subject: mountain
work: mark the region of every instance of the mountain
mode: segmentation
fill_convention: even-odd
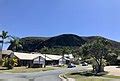
[[[43,42],[42,45],[48,47],[54,47],[67,46],[80,46],[84,44],[85,44],[86,41],[81,37],[77,36],[78,35],[68,34],[63,34],[58,36],[52,37],[49,39]]]
[[[96,37],[99,37],[105,40],[107,40],[111,42],[111,47],[115,49],[120,49],[120,43],[106,38],[98,36],[93,36],[85,37],[72,34],[63,34],[61,35],[60,35],[52,37],[29,37],[21,38],[20,41],[22,42],[23,50],[21,51],[26,52],[30,52],[37,51],[44,47],[44,46],[47,47],[51,48],[54,47],[66,47],[64,46],[73,47],[77,46],[79,47],[84,44],[90,42],[88,43],[92,42],[98,38]],[[10,45],[8,49],[10,50],[12,47],[12,45]]]
[[[21,50],[24,52],[32,52],[36,50],[37,46],[43,42],[44,41],[50,38],[48,37],[23,37],[25,38],[21,38],[20,41],[22,44],[23,49]],[[11,50],[13,45],[11,45],[7,48],[10,50]]]
[[[119,42],[109,39],[99,36],[90,36],[88,37],[83,37],[83,39],[89,43],[94,41],[94,39],[95,41],[97,37],[98,39],[98,37],[104,40],[106,40],[110,42],[111,44],[111,48],[115,49],[113,48],[118,49],[120,49],[120,42]]]

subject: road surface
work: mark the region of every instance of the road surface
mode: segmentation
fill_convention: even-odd
[[[43,72],[39,72],[27,73],[6,73],[0,74],[0,81],[61,81],[61,79],[59,77],[60,74],[70,72],[74,72],[82,70],[86,70],[87,68],[88,67],[84,67],[80,66],[82,67],[77,68],[79,67],[73,68],[67,68],[56,70],[47,71]]]

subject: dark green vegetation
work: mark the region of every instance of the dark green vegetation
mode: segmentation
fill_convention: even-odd
[[[80,52],[81,56],[86,57],[90,59],[91,59],[92,63],[91,61],[93,68],[93,73],[98,74],[96,73],[104,72],[104,68],[106,64],[106,60],[107,62],[110,56],[111,57],[115,55],[114,53],[111,53],[111,49],[109,48],[111,44],[108,40],[101,39],[99,36],[96,40],[91,43],[87,43],[85,44],[80,47],[81,53]],[[117,59],[117,54],[116,57]]]
[[[97,37],[98,37],[100,36],[95,36],[85,37],[81,37],[76,35],[70,34],[65,34],[61,35],[53,37],[29,37],[21,38],[20,40],[22,43],[23,48],[22,51],[31,51],[29,52],[33,51],[31,52],[36,51],[38,51],[45,46],[45,47],[52,48],[67,47],[79,47],[84,44],[86,43],[90,43],[96,40]],[[107,39],[103,37],[99,37],[103,39],[103,40],[107,40],[111,42],[112,43],[110,48],[119,49],[120,47],[120,43],[112,40]],[[11,49],[13,48],[11,44],[10,47],[7,49]]]
[[[40,49],[42,46],[40,46],[41,43],[47,39],[48,38],[35,37],[26,37],[24,38],[19,39],[19,40],[22,45],[22,51],[21,49],[19,50],[14,50],[15,51],[29,52],[32,52],[37,50],[38,46],[39,46]],[[13,50],[13,47],[14,49],[13,45],[14,47],[13,43],[11,43],[11,44],[8,49],[9,49]]]
[[[20,43],[19,39],[10,35],[9,35],[7,31],[2,31],[2,34],[0,36],[2,38],[2,42],[1,41],[0,43],[2,43],[2,45],[1,50],[0,51],[4,50],[3,49],[3,45],[7,43],[8,43],[12,44],[13,48],[12,49],[13,51],[16,50],[18,51],[20,46],[22,49],[22,45]],[[0,62],[2,65],[3,66],[8,68],[6,69],[11,69],[17,64],[15,59],[14,58],[10,58],[10,55],[6,55],[5,58],[1,59],[3,60],[0,59],[1,62]],[[0,52],[1,54],[3,52]]]
[[[98,36],[82,37],[72,34],[65,34],[61,35],[53,37],[28,37],[22,38],[19,40],[22,46],[22,49],[19,50],[17,49],[13,51],[29,52],[38,52],[52,54],[67,54],[71,53],[75,56],[76,60],[77,63],[79,56],[84,60],[86,60],[87,57],[82,57],[81,53],[81,46],[85,45],[89,45],[91,44],[99,38],[101,39],[99,40],[107,41],[111,44],[108,44],[110,45],[104,44],[103,48],[105,46],[107,50],[108,51],[103,51],[105,52],[110,51],[108,52],[112,55],[106,58],[109,65],[110,64],[115,64],[116,62],[116,58],[118,55],[120,51],[119,52],[120,47],[120,43],[106,38]],[[11,42],[11,44],[8,49],[13,50],[13,46],[14,46]],[[100,42],[98,46],[102,44],[102,42],[101,44]],[[99,50],[98,52],[100,52]],[[111,59],[112,57],[112,61]],[[97,43],[96,44],[97,46]],[[101,50],[101,47],[100,48]]]

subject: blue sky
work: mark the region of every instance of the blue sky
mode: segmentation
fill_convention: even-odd
[[[0,0],[0,31],[5,30],[9,32],[9,34],[20,37],[33,36],[53,36],[65,33],[71,33],[76,34],[81,36],[85,35],[84,36],[98,35],[102,36],[115,40],[120,41],[120,0]]]

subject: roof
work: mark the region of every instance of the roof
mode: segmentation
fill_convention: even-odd
[[[23,60],[32,60],[42,55],[36,54],[24,53],[14,52],[14,55],[20,59]]]
[[[46,57],[46,60],[53,60],[47,56],[49,55],[47,53],[45,58],[45,54],[37,53],[33,53],[35,56],[37,54],[38,55],[45,59]]]
[[[70,59],[74,58],[72,54],[64,54],[64,57],[68,58],[69,56]]]
[[[33,60],[38,57],[40,56],[45,59],[45,55],[38,53],[24,53],[14,52],[14,55],[20,59],[23,60]],[[52,60],[50,57],[49,59],[46,55],[46,60]]]
[[[14,52],[10,50],[2,50],[2,54],[9,55]]]
[[[46,54],[46,57],[52,60],[58,60],[63,57],[59,55],[52,55]],[[45,54],[44,53],[44,55],[45,55]]]
[[[19,59],[24,60],[32,60],[40,56],[45,59],[48,60],[58,60],[62,58],[62,56],[60,55],[52,55],[48,54],[34,53],[24,53],[14,52],[14,55],[18,57]],[[66,59],[68,59],[67,57]]]

